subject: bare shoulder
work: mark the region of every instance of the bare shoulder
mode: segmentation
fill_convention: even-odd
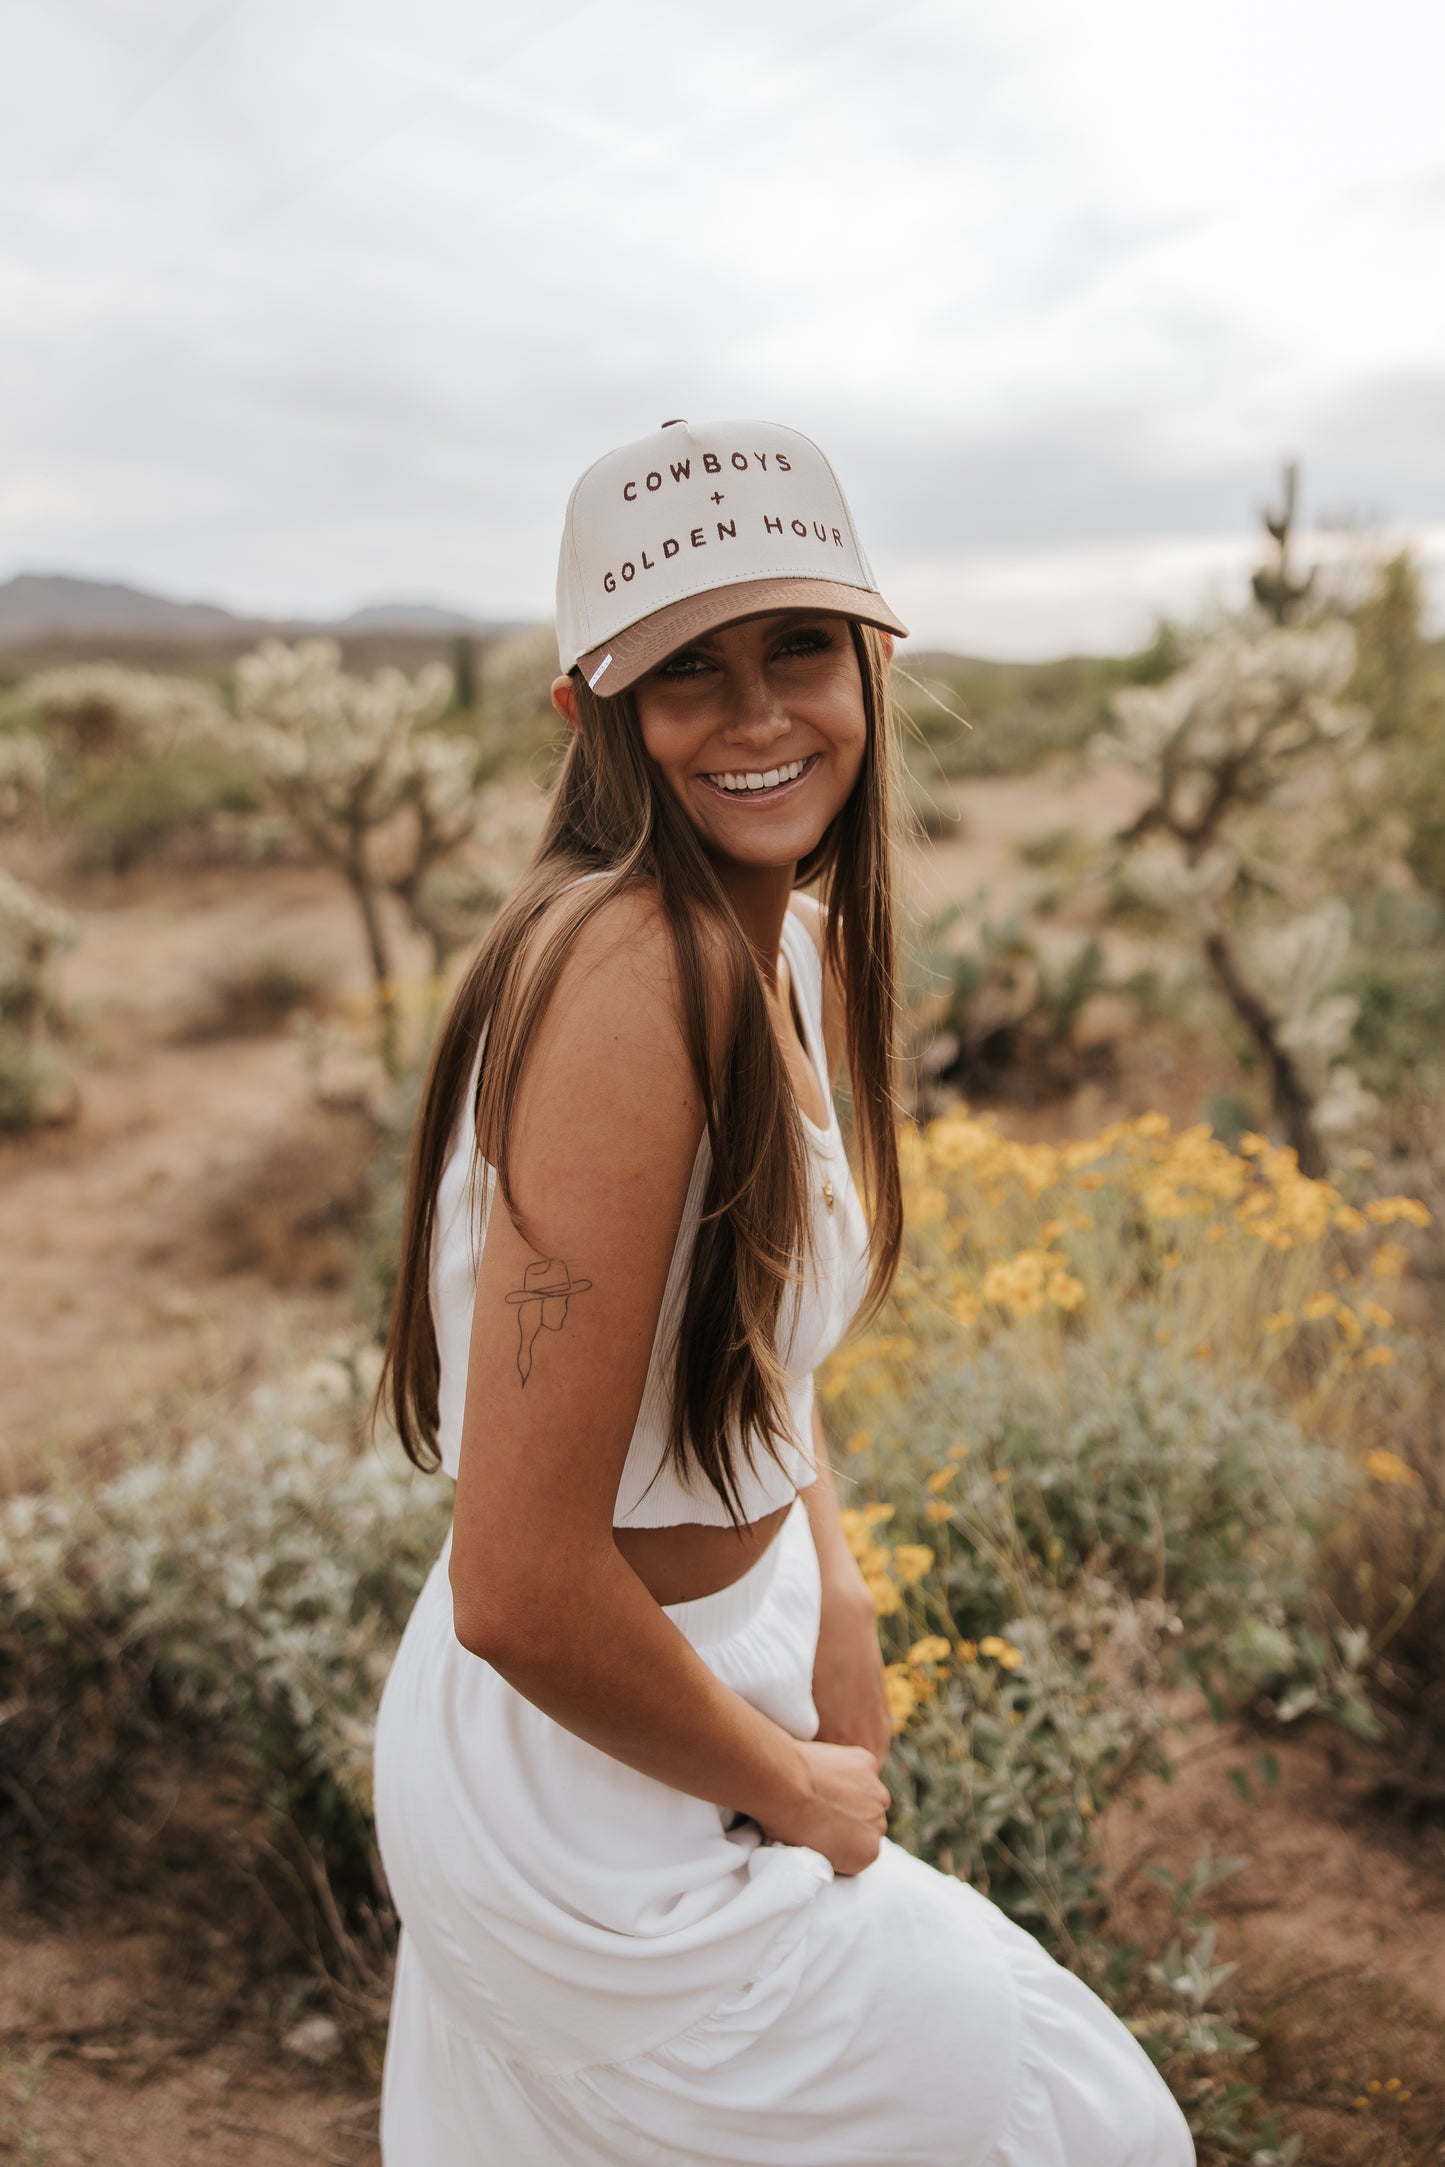
[[[610,1071],[619,1089],[631,1078],[644,1110],[660,1088],[690,1104],[692,1075],[684,1028],[685,1000],[674,938],[655,886],[641,882],[600,902],[576,932],[563,955],[528,1064],[540,1084],[542,1073],[557,1063],[600,1082],[604,1071]],[[699,944],[714,1077],[731,1027],[725,950],[720,929],[699,924]],[[558,897],[535,925],[523,963],[524,973],[536,970],[548,938],[567,914]]]

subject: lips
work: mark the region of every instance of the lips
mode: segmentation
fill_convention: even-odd
[[[799,773],[794,777],[770,787],[758,789],[729,789],[712,781],[707,774],[699,774],[695,779],[713,795],[729,803],[760,804],[775,803],[803,786],[821,756],[815,753],[807,756]]]

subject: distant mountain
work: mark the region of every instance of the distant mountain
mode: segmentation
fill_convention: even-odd
[[[438,636],[469,632],[476,633],[494,629],[463,612],[424,603],[385,603],[371,605],[354,611],[337,623],[334,629],[346,632],[414,632]]]
[[[487,634],[504,628],[457,611],[420,602],[373,604],[331,624],[300,620],[279,621],[246,617],[214,603],[177,601],[123,584],[67,575],[24,573],[0,584],[0,647],[42,640],[108,637],[159,637],[177,640],[259,636],[269,631],[296,633],[328,631],[351,635],[408,634],[438,638],[464,632]]]
[[[0,585],[0,644],[15,644],[35,638],[69,634],[144,633],[203,636],[239,629],[245,621],[219,605],[196,602],[177,602],[122,584],[61,575],[23,573]]]

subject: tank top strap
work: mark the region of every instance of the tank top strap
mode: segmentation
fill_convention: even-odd
[[[824,1050],[822,960],[810,927],[790,904],[783,921],[782,943],[792,974],[814,1064],[826,1081],[827,1067]]]

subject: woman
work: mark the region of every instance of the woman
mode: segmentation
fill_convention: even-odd
[[[903,1854],[885,1839],[887,1708],[872,1604],[845,1544],[811,1371],[888,1294],[902,1235],[893,1084],[892,759],[885,676],[898,621],[878,594],[833,470],[810,440],[774,425],[674,423],[589,468],[569,503],[558,582],[558,710],[573,731],[539,849],[459,988],[433,1056],[412,1160],[402,1265],[382,1388],[409,1452],[456,1478],[454,1527],[412,1615],[382,1700],[375,1755],[378,1837],[402,1923],[381,2125],[387,2167],[719,2166],[1182,2167],[1195,2156],[1182,2117],[1139,2046],[1097,1999],[973,1889]],[[830,1081],[845,1051],[870,1216],[865,1218],[831,1105]]]

